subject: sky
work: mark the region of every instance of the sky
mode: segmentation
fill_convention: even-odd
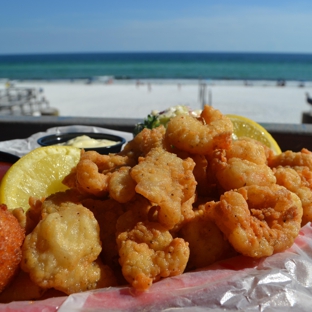
[[[312,53],[312,0],[170,0],[55,0],[51,1],[39,0],[1,1],[0,16],[0,54],[98,52],[170,52],[257,52]]]

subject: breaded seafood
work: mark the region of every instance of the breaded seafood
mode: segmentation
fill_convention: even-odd
[[[221,148],[227,149],[231,144],[232,139],[233,125],[230,119],[224,115],[218,110],[210,106],[206,105],[198,119],[189,115],[179,115],[171,119],[167,125],[166,140],[171,144],[184,151],[195,154],[207,155],[211,154],[213,150],[218,148],[223,149]]]
[[[122,267],[122,271],[125,278],[134,288],[141,291],[149,288],[153,282],[166,277],[182,274],[186,266],[189,256],[189,249],[188,244],[181,238],[173,238],[167,229],[158,223],[146,222],[139,222],[130,232],[123,232],[118,235],[117,240],[120,258],[119,260]]]
[[[299,197],[282,186],[274,185],[272,187],[252,185],[241,188],[236,191],[229,191],[220,196],[220,201],[213,206],[209,203],[212,218],[235,249],[235,250],[244,255],[257,258],[271,255],[274,253],[283,251],[290,247],[293,243],[298,234],[301,227],[302,211],[302,205]]]
[[[206,214],[207,207],[209,207],[209,202],[198,209],[195,213],[195,217],[190,221],[183,225],[179,232],[178,236],[182,238],[189,243],[190,255],[187,266],[187,270],[199,269],[205,267],[218,261],[235,255],[234,250],[222,232],[211,218],[207,212]]]
[[[289,190],[295,193],[300,199],[302,203],[303,212],[302,221],[302,226],[311,221],[312,221],[312,190],[309,183],[306,182],[302,174],[305,170],[304,169],[300,170],[295,170],[296,167],[283,166],[279,166],[273,170],[277,180],[277,184],[281,185],[285,187]],[[307,169],[307,167],[301,167]]]
[[[25,237],[25,231],[20,225],[17,219],[13,215],[7,208],[6,205],[0,205],[0,294],[4,289],[10,282],[17,273],[19,269],[19,265],[22,257],[22,252],[21,248]]]
[[[215,176],[221,188],[225,191],[227,191],[250,185],[269,186],[276,183],[276,179],[271,168],[264,163],[257,164],[257,163],[244,159],[237,157],[227,157],[227,152],[224,150],[214,150],[213,157],[211,163],[211,169]]]
[[[268,164],[270,167],[285,166],[290,166],[292,167],[297,166],[301,166],[308,167],[311,171],[312,169],[312,152],[304,148],[299,152],[294,152],[289,150],[282,153],[278,155],[271,155],[271,156],[268,160]]]
[[[196,187],[196,182],[192,171],[195,165],[194,161],[190,158],[183,160],[175,155],[166,151],[161,148],[153,148],[144,159],[142,156],[139,160],[139,164],[132,168],[131,173],[131,177],[136,181],[135,191],[151,201],[150,202],[160,207],[158,214],[158,222],[168,229],[172,229],[173,227],[187,218],[189,213],[192,213],[192,199],[195,193]]]
[[[44,289],[54,288],[68,294],[93,289],[102,286],[110,286],[116,283],[114,276],[110,269],[96,260],[101,252],[101,244],[98,224],[91,211],[81,205],[67,202],[60,205],[59,209],[48,214],[42,219],[31,233],[26,236],[22,251],[22,255],[21,268],[30,275],[31,280]]]

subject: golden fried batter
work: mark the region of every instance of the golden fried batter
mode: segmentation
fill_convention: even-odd
[[[160,207],[158,214],[158,221],[167,228],[171,229],[177,224],[183,221],[185,215],[189,214],[185,206],[185,212],[181,209],[183,204],[194,196],[196,188],[196,182],[192,172],[195,165],[194,161],[190,158],[183,160],[179,158],[174,154],[165,151],[161,148],[153,148],[145,158],[140,158],[139,164],[132,168],[131,175],[137,184],[135,188],[136,192],[142,195]]]
[[[244,255],[257,258],[265,256],[269,256],[274,253],[283,251],[290,247],[293,243],[298,234],[301,227],[302,207],[299,197],[282,186],[276,185],[270,187],[253,185],[241,188],[236,191],[228,191],[221,196],[220,201],[211,207],[210,211],[213,219],[235,249],[240,253]]]
[[[158,223],[144,222],[139,222],[132,231],[120,233],[117,238],[117,242],[119,247],[120,263],[122,267],[122,271],[125,278],[133,287],[139,290],[145,290],[149,288],[153,282],[162,278],[182,274],[186,266],[189,256],[189,249],[188,244],[182,238],[172,238],[171,234],[162,226]]]
[[[171,144],[182,150],[195,154],[210,155],[214,149],[220,148],[224,148],[226,149],[230,147],[232,139],[233,125],[230,119],[217,110],[211,107],[206,105],[201,114],[201,118],[198,119],[189,115],[179,115],[171,119],[167,125],[166,140]]]
[[[36,227],[25,239],[22,250],[23,254],[22,256],[21,267],[24,271],[29,273],[31,279],[42,288],[54,288],[68,294],[96,288],[107,279],[107,285],[115,284],[115,280],[112,276],[111,271],[96,261],[101,251],[101,244],[99,236],[99,226],[91,211],[81,205],[67,202],[62,204],[56,211],[49,213],[40,221]]]
[[[112,173],[110,177],[109,184],[109,196],[117,201],[121,203],[125,203],[131,201],[134,197],[136,193],[135,191],[135,187],[136,183],[135,182],[132,178],[130,174],[131,167],[127,166],[124,166]]]
[[[195,217],[184,225],[180,231],[178,236],[182,238],[189,243],[190,253],[187,269],[191,270],[205,267],[219,260],[227,258],[235,254],[232,247],[221,231],[211,219],[209,214],[205,213],[205,209],[209,210],[209,203],[199,208],[196,212]]]

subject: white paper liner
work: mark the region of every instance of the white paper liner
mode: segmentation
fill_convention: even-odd
[[[202,270],[195,272],[185,273],[179,276],[165,279],[152,285],[148,291],[141,293],[136,293],[131,287],[115,287],[75,294],[66,297],[52,298],[46,300],[34,302],[13,302],[9,304],[0,304],[0,311],[11,311],[18,308],[19,311],[74,312],[86,311],[91,312],[104,311],[123,311],[127,312],[142,311],[149,311],[184,312],[193,311],[197,312],[208,311],[311,311],[312,307],[312,227],[310,223],[302,228],[292,247],[284,252],[266,258],[256,259],[240,256],[226,260]]]
[[[67,126],[50,128],[45,132],[39,132],[34,134],[26,139],[21,139],[9,140],[0,142],[0,151],[7,152],[16,155],[20,157],[26,154],[35,148],[39,147],[37,140],[41,137],[51,134],[59,134],[71,132],[77,132],[106,133],[116,135],[123,137],[128,141],[134,138],[133,137],[132,133],[103,128],[99,127],[95,127],[78,125],[73,125],[71,126]]]

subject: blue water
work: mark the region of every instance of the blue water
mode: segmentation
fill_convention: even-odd
[[[254,53],[76,53],[74,54],[45,54],[23,55],[0,55],[0,78],[21,80],[32,79],[43,79],[47,80],[62,79],[88,79],[101,76],[112,76],[116,79],[218,79],[241,80],[275,80],[312,81],[312,54],[276,54]]]

